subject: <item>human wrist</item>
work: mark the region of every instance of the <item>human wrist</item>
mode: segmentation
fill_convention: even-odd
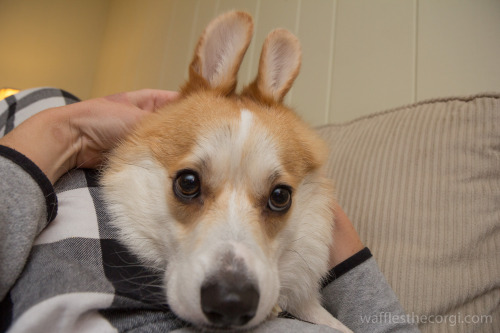
[[[43,111],[26,120],[0,140],[1,144],[16,150],[23,154],[36,164],[53,184],[66,172],[75,167],[75,157],[78,153],[78,133],[72,125],[70,121],[70,115],[56,108],[52,108]]]
[[[334,266],[329,271],[327,275],[325,275],[322,281],[322,289],[324,288],[332,282],[360,265],[372,257],[371,251],[366,247],[363,248]]]
[[[330,253],[330,268],[332,268],[349,258],[353,255],[365,248],[365,246],[360,239],[358,234],[353,225],[341,207],[337,204],[334,209],[335,215],[335,221],[333,233],[333,244]]]

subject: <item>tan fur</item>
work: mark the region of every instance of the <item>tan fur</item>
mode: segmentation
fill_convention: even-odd
[[[320,306],[318,287],[320,279],[327,271],[333,221],[332,209],[333,192],[330,182],[322,176],[322,167],[327,155],[327,149],[320,137],[290,109],[281,103],[298,74],[301,60],[298,40],[289,32],[279,29],[269,34],[264,44],[256,79],[239,95],[235,93],[236,75],[252,35],[253,24],[250,16],[242,12],[231,12],[218,17],[207,26],[198,43],[189,70],[189,79],[181,89],[181,98],[176,102],[146,117],[134,132],[110,155],[109,164],[103,175],[104,195],[123,243],[145,262],[165,270],[165,288],[169,304],[178,315],[196,325],[210,325],[200,306],[200,288],[206,279],[226,275],[228,267],[232,270],[243,267],[249,281],[256,281],[260,295],[257,311],[243,328],[253,327],[268,317],[276,304],[305,320],[328,325],[349,332]],[[173,190],[176,176],[183,169],[200,175],[201,194],[189,200],[180,200]],[[291,208],[282,212],[272,210],[268,204],[271,193],[277,185],[291,187]],[[220,256],[234,258],[230,262],[221,261]]]
[[[215,129],[231,119],[236,123],[239,117],[239,112],[241,108],[252,110],[261,126],[279,142],[283,143],[280,154],[281,163],[287,172],[280,179],[293,187],[297,187],[304,175],[319,168],[325,159],[327,150],[323,143],[315,133],[311,130],[289,109],[282,105],[276,106],[273,112],[248,98],[240,98],[236,96],[229,98],[221,98],[209,91],[201,91],[193,94],[191,98],[182,100],[146,118],[138,129],[121,145],[120,150],[132,150],[141,147],[152,152],[154,157],[173,175],[179,170],[189,168],[202,171],[206,166],[185,164],[186,156],[190,154],[198,136]],[[188,207],[173,200],[169,201],[177,219],[187,226],[193,223],[203,214],[206,209],[210,209],[211,198],[216,197],[220,189],[210,187],[208,181],[203,189],[204,195],[204,205]],[[271,214],[262,215],[262,224],[268,237],[274,238],[280,229],[280,225],[287,220],[282,217],[277,218]],[[252,198],[256,205],[266,206],[268,192]]]

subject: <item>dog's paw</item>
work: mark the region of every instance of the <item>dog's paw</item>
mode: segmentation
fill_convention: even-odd
[[[281,307],[278,305],[280,304],[276,304],[273,308],[269,316],[269,318],[275,318],[283,311]]]
[[[317,324],[328,326],[332,328],[336,329],[344,333],[353,333],[350,329],[333,316],[317,302],[313,302],[306,306],[301,309],[297,309],[294,313],[299,318],[303,320],[311,322]]]

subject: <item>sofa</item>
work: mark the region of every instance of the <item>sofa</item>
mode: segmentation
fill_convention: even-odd
[[[335,181],[338,201],[352,220],[364,243],[370,248],[382,270],[411,319],[418,324],[422,332],[500,332],[500,94],[485,94],[473,96],[434,99],[370,115],[347,123],[318,127],[319,132],[328,143],[331,150],[327,166],[328,175]]]

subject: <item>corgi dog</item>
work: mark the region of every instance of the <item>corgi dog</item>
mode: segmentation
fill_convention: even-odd
[[[328,262],[333,230],[333,188],[321,169],[327,157],[327,146],[312,129],[282,103],[298,73],[301,62],[301,50],[297,38],[287,30],[277,29],[270,33],[264,42],[256,79],[239,94],[235,93],[237,73],[252,36],[253,24],[251,16],[244,12],[233,11],[217,17],[205,29],[196,46],[193,60],[190,64],[188,81],[182,86],[179,100],[147,116],[110,155],[101,180],[104,198],[121,242],[145,264],[162,272],[166,302],[180,318],[204,329],[250,329],[263,322],[280,308],[303,320],[336,328],[344,332],[351,332],[322,307],[319,293],[321,279],[329,271]]]

